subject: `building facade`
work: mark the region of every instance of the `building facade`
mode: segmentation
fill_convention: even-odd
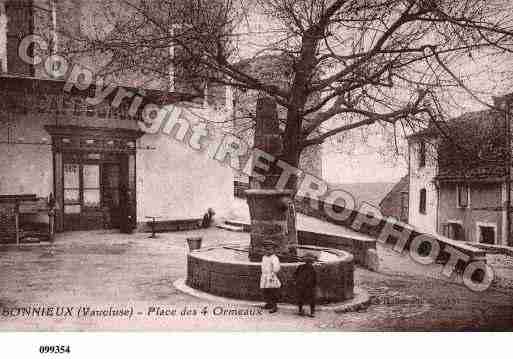
[[[485,110],[466,114],[422,131],[409,137],[410,160],[409,193],[410,198],[409,220],[412,225],[428,232],[441,234],[453,239],[476,243],[508,245],[507,224],[507,194],[506,189],[508,156],[506,124],[504,112]]]
[[[410,176],[406,175],[397,182],[394,186],[379,203],[379,207],[382,215],[388,217],[392,217],[404,223],[408,223],[409,207],[409,177]]]
[[[410,137],[409,142],[409,181],[408,216],[408,222],[413,225],[426,232],[437,233],[438,208],[438,192],[435,178],[438,172],[437,151],[437,144],[434,137]]]
[[[89,2],[73,0],[59,2],[45,1],[46,15],[38,15],[38,1],[22,1],[2,0],[0,4],[0,38],[7,42],[0,45],[1,66],[0,81],[0,183],[0,196],[19,196],[34,193],[38,198],[55,198],[55,226],[57,231],[117,228],[128,231],[141,227],[152,217],[157,217],[159,221],[169,221],[201,218],[210,207],[221,217],[230,212],[233,198],[233,172],[226,164],[213,159],[211,144],[219,144],[224,134],[213,125],[203,123],[202,117],[194,114],[207,110],[213,117],[224,116],[232,111],[225,95],[189,102],[186,94],[151,88],[142,89],[136,80],[132,85],[129,77],[116,84],[115,90],[99,103],[92,101],[100,90],[95,84],[75,83],[69,71],[59,79],[51,79],[43,64],[35,65],[20,58],[18,50],[23,38],[39,29],[43,31],[59,25],[59,19],[74,17],[78,32],[93,20],[84,9],[92,6]],[[158,108],[156,118],[164,121],[149,123],[144,114],[147,107]],[[8,230],[3,228],[0,220],[0,241],[11,241]],[[203,128],[200,142],[194,135],[195,125]]]

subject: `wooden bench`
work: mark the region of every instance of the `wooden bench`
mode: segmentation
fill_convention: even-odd
[[[152,220],[146,223],[148,228],[146,228],[145,232],[152,233],[158,233],[169,232],[182,231],[193,230],[202,228],[202,218],[185,219],[169,220],[156,220],[156,219],[160,217],[153,216],[146,216]],[[154,221],[153,219],[155,217]]]

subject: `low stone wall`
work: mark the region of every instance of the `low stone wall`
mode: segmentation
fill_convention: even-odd
[[[370,243],[351,238],[349,242],[342,237],[332,238],[333,236],[325,235],[321,233],[310,233],[303,231],[298,231],[298,241],[302,243],[343,249],[351,253],[355,256],[355,263],[376,271],[379,264],[376,249],[376,241]],[[356,217],[362,214],[355,210],[351,210],[346,219],[342,220],[337,220],[327,215],[324,209],[327,205],[325,202],[308,198],[295,196],[294,202],[297,212],[331,223],[354,230],[351,225],[355,222]],[[443,236],[430,234],[440,243],[440,252],[436,262],[441,264],[445,264],[450,260],[450,255],[445,249],[448,247],[452,247],[469,256],[469,261],[481,261],[486,262],[486,251],[482,249],[472,247],[471,245],[464,243],[459,243]],[[363,223],[357,232],[367,235],[373,238],[377,239],[382,232],[386,222],[384,219],[376,221],[376,224]],[[410,242],[416,237],[424,233],[419,230],[412,229],[410,235],[404,246],[405,251],[409,250]],[[391,235],[386,238],[385,242],[387,245],[394,246],[398,239],[395,235]],[[396,230],[401,232],[405,229],[403,224],[398,223],[393,226]],[[333,204],[332,209],[336,212],[341,212],[345,208]],[[465,267],[464,262],[458,261],[456,267],[459,271]]]
[[[315,232],[300,230],[298,230],[298,239],[299,245],[309,245],[343,250],[350,253],[354,256],[355,263],[365,268],[375,271],[379,270],[379,263],[377,258],[376,245],[376,239],[365,239],[345,237],[338,235],[327,234],[320,232]]]
[[[299,212],[338,225],[355,230],[352,226],[358,216],[365,215],[355,210],[351,210],[344,220],[336,220],[327,215],[324,208],[329,205],[324,202],[300,197],[295,199],[296,209]],[[444,250],[448,247],[452,247],[469,256],[469,262],[474,261],[481,261],[486,262],[486,255],[485,251],[471,246],[463,242],[463,243],[435,234],[428,234],[432,237],[437,240],[440,246],[440,251],[436,261],[441,264],[446,264],[451,257],[448,251]],[[386,219],[381,219],[377,220],[369,216],[369,223],[363,223],[357,232],[362,233],[377,239],[382,233],[386,223]],[[408,251],[411,241],[419,235],[426,234],[409,226],[410,233],[404,245],[404,251]],[[387,245],[394,246],[399,238],[395,235],[389,235],[384,241]],[[401,223],[392,225],[394,229],[400,232],[405,231],[405,225]],[[456,266],[457,271],[465,268],[465,262],[459,260]],[[335,212],[342,212],[345,208],[335,205],[330,205]],[[369,258],[372,262],[372,249]]]
[[[187,257],[187,275],[186,284],[191,287],[214,295],[237,299],[262,301],[262,292],[259,286],[261,271],[260,262],[247,262],[229,261],[223,262],[210,259],[204,253],[215,248],[205,248],[200,250],[189,253]],[[353,298],[354,280],[354,257],[350,254],[336,249],[313,247],[309,246],[304,248],[327,251],[338,256],[339,260],[326,262],[318,262],[314,264],[317,276],[317,302],[321,304],[340,302]],[[296,303],[296,293],[293,278],[295,272],[301,263],[282,263],[279,278],[282,283],[280,302],[291,303]]]
[[[154,226],[155,233],[170,232],[185,231],[194,230],[202,228],[202,218],[190,218],[192,219],[172,220],[156,220]],[[137,231],[151,233],[153,230],[152,226],[153,226],[151,218],[146,220],[148,221],[137,223]]]
[[[499,254],[513,257],[513,249],[512,247],[497,245],[492,245],[480,243],[469,243],[472,247],[478,248],[485,251],[486,253],[495,254]]]

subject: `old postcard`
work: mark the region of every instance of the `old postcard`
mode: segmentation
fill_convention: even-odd
[[[57,332],[292,331],[511,331],[513,327],[512,102],[513,4],[506,0],[173,0],[0,0],[0,332]],[[69,354],[70,346],[52,342],[38,347],[39,354]]]

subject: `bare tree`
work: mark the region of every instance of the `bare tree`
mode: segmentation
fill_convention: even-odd
[[[283,134],[284,142],[283,160],[297,167],[301,151],[306,147],[323,143],[328,138],[373,125],[389,126],[394,134],[398,131],[408,132],[425,126],[435,118],[447,117],[462,91],[475,101],[483,101],[485,94],[471,90],[470,75],[481,75],[484,70],[506,76],[509,69],[501,68],[500,62],[509,56],[513,46],[513,7],[505,0],[314,0],[192,0],[188,1],[156,0],[110,0],[102,3],[100,27],[95,34],[62,30],[74,45],[67,50],[82,55],[86,53],[107,59],[102,72],[113,74],[141,71],[166,81],[172,66],[189,86],[188,91],[201,95],[205,84],[229,85],[239,89],[255,90],[273,98],[286,112]],[[278,84],[259,77],[240,66],[241,61],[267,55],[282,58],[289,81]],[[495,61],[500,65],[488,70],[482,67]]]

